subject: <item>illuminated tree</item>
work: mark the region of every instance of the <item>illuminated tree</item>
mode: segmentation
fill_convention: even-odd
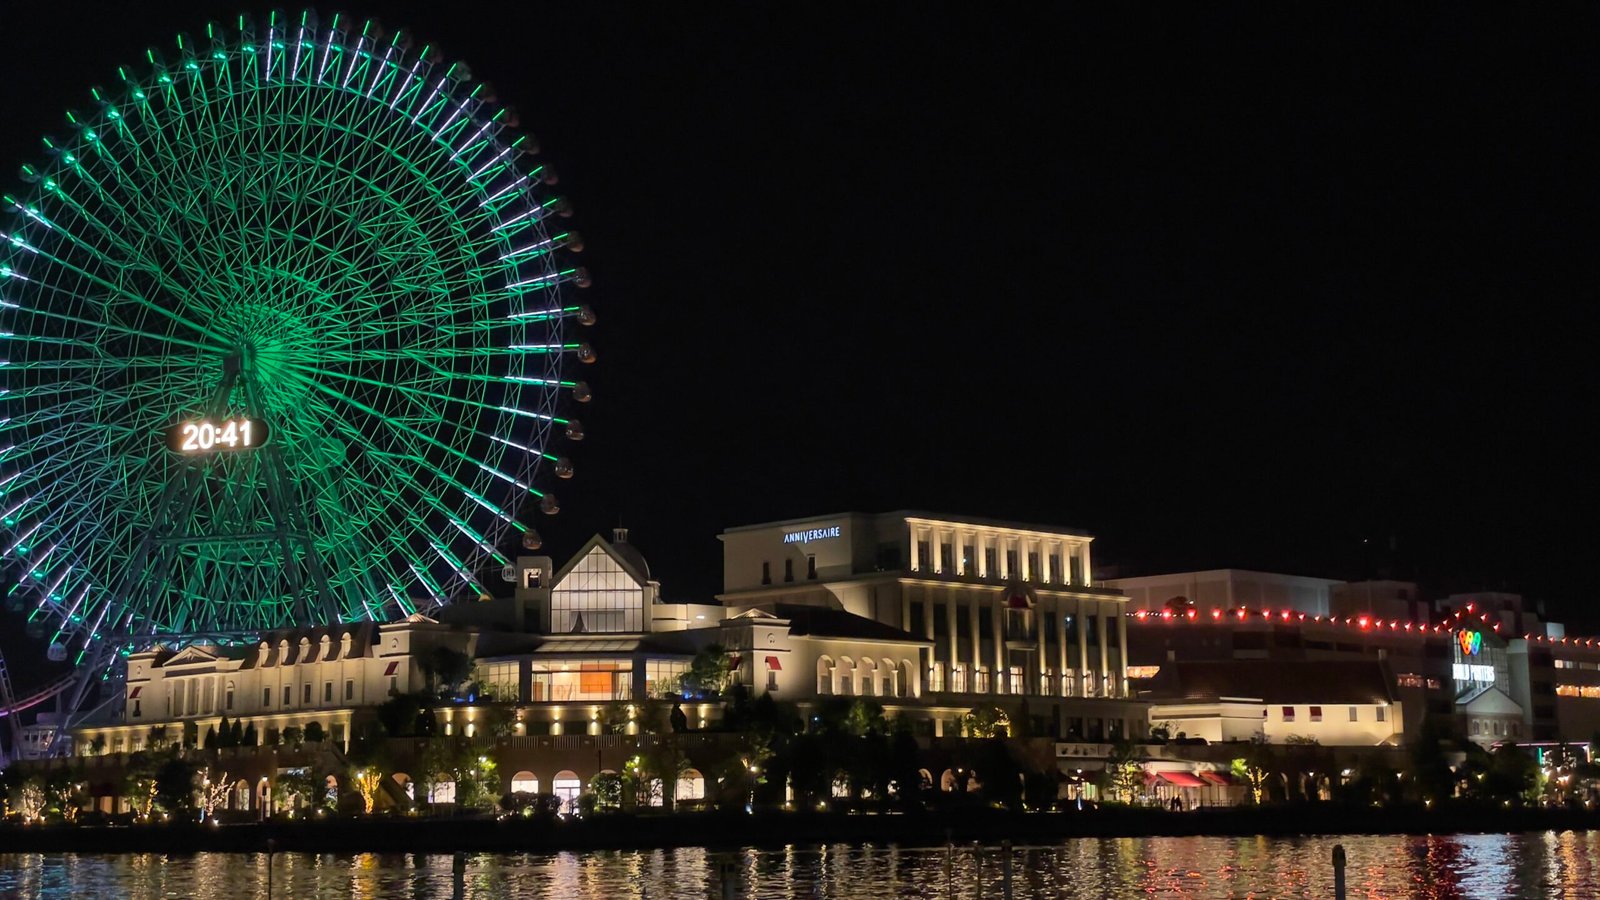
[[[356,771],[353,776],[352,781],[363,802],[363,812],[369,815],[374,811],[378,794],[382,783],[383,773],[375,768],[364,768]]]
[[[224,771],[214,781],[208,771],[202,781],[200,791],[201,820],[212,819],[217,809],[226,807],[233,784],[228,772]]]

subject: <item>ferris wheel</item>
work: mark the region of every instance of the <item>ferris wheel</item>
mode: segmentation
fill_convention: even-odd
[[[0,548],[11,583],[2,596],[55,657],[89,666],[106,654],[159,636],[247,636],[269,628],[388,618],[483,594],[514,543],[538,547],[532,517],[559,507],[540,485],[573,472],[556,445],[583,437],[581,424],[560,414],[567,400],[589,400],[571,365],[595,358],[576,332],[594,316],[572,297],[589,279],[570,259],[582,242],[560,222],[570,211],[530,137],[515,133],[516,116],[463,66],[370,23],[305,13],[207,29],[126,68],[46,141],[42,162],[22,168],[28,190],[3,197],[0,225]]]

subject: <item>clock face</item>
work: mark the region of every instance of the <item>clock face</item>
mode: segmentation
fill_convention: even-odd
[[[224,451],[249,450],[263,446],[269,435],[269,429],[265,421],[247,417],[233,417],[222,420],[200,419],[178,423],[167,430],[167,445],[174,452],[187,455]]]

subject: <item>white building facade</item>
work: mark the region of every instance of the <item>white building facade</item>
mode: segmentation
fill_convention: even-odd
[[[1126,682],[1126,599],[1119,591],[1091,584],[1091,536],[1079,530],[913,512],[878,514],[847,513],[732,528],[724,532],[724,591],[718,598],[734,613],[810,606],[844,611],[920,638],[930,648],[918,671],[901,676],[934,722],[936,734],[950,734],[963,713],[982,703],[1026,708],[1030,731],[1096,740],[1143,734],[1147,723],[1142,706],[1131,701]],[[882,661],[829,657],[814,671],[818,693],[881,677]]]

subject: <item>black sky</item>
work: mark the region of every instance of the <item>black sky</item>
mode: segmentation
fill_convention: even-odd
[[[1402,567],[1437,590],[1501,588],[1523,591],[1584,628],[1600,626],[1593,604],[1595,371],[1597,16],[1591,5],[1340,4],[1071,10],[1050,5],[434,3],[348,4],[464,58],[539,138],[575,205],[600,321],[577,480],[558,486],[566,511],[541,527],[558,556],[621,519],[676,599],[708,596],[721,580],[717,532],[728,525],[848,509],[918,508],[1081,526],[1097,534],[1097,561],[1131,575],[1181,567],[1243,566],[1352,579],[1373,573],[1392,538]],[[242,9],[235,4],[0,3],[0,181],[19,188],[14,169],[123,61]]]

